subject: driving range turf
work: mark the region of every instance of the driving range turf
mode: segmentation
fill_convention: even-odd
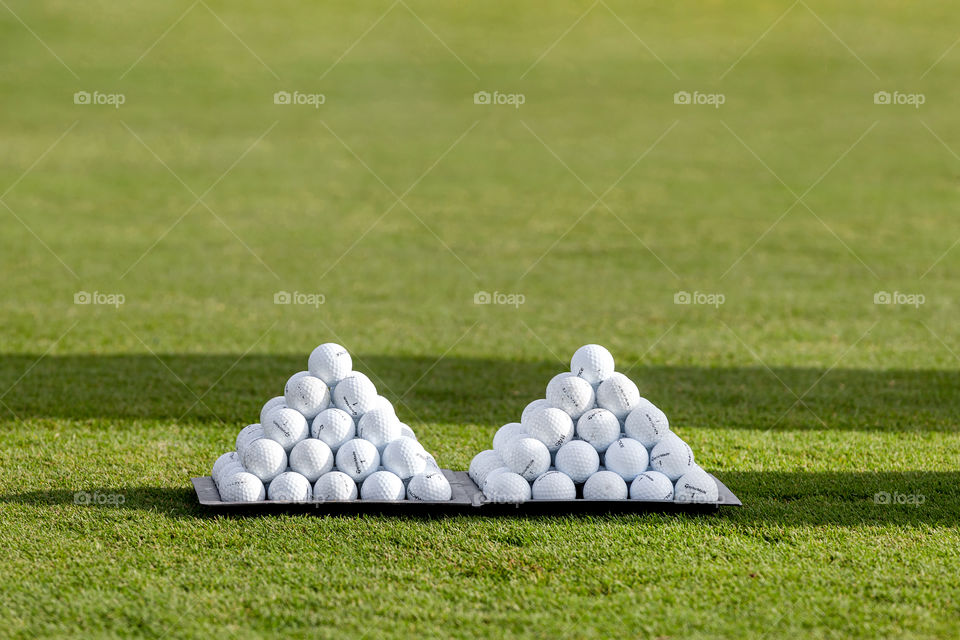
[[[940,3],[679,3],[425,3],[411,0],[316,7],[294,2],[67,3],[8,0],[0,10],[0,257],[4,279],[0,301],[0,548],[0,636],[288,637],[943,637],[955,635],[960,606],[957,315],[960,224],[955,216],[960,142],[956,9]],[[709,469],[741,498],[745,506],[713,517],[653,516],[523,518],[213,517],[198,507],[188,478],[203,474],[320,342],[342,342],[443,466],[462,470],[586,342],[604,343]],[[473,104],[474,91],[524,94],[522,107]],[[722,107],[674,104],[676,91],[724,94]],[[922,107],[874,104],[879,90],[925,95]],[[76,91],[124,94],[123,106],[73,104]],[[273,93],[324,93],[323,106],[273,104]],[[123,294],[121,306],[73,304],[78,291]],[[273,304],[278,291],[324,295],[322,306]],[[477,291],[521,294],[520,305],[474,305]],[[881,291],[923,295],[922,304],[873,304]],[[723,295],[723,304],[674,304],[681,291]]]

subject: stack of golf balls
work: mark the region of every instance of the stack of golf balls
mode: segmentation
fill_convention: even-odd
[[[345,348],[335,343],[325,343],[313,350],[308,361],[308,370],[296,373],[287,380],[283,395],[268,400],[260,412],[259,422],[243,427],[236,439],[236,449],[217,458],[211,473],[222,500],[227,502],[284,501],[352,501],[358,499],[376,501],[446,501],[451,499],[451,486],[434,459],[418,441],[412,429],[400,421],[391,403],[379,394],[367,375],[353,370],[352,358]]]
[[[691,448],[671,430],[666,415],[652,403],[641,396],[637,386],[623,374],[616,372],[613,355],[603,346],[591,344],[579,348],[572,357],[570,371],[558,374],[547,384],[545,398],[534,400],[523,410],[520,421],[504,425],[496,432],[491,449],[479,453],[470,463],[469,474],[490,502],[517,503],[529,500],[624,500],[695,502],[718,502],[718,488],[715,480],[695,463]]]

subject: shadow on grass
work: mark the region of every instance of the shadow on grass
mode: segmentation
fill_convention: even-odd
[[[674,425],[763,429],[854,429],[888,431],[957,431],[956,407],[960,405],[960,372],[936,370],[869,370],[802,368],[733,367],[721,368],[650,366],[626,371],[645,395],[665,410]],[[189,419],[199,421],[250,422],[268,398],[281,392],[287,376],[305,367],[305,358],[298,355],[205,355],[179,354],[94,356],[7,355],[0,356],[0,394],[11,388],[2,400],[19,418]],[[401,416],[412,425],[424,422],[494,426],[517,419],[526,403],[543,395],[546,382],[564,367],[559,363],[449,357],[444,358],[362,355],[355,357],[355,368],[369,374],[383,394],[397,404]],[[0,405],[0,417],[10,413]],[[799,404],[794,393],[805,398]]]

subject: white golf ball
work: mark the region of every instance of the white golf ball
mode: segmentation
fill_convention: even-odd
[[[411,500],[424,501],[449,501],[452,497],[452,488],[445,476],[439,471],[430,471],[430,472],[418,474],[412,477],[409,482],[407,488],[407,498]]]
[[[595,397],[594,390],[588,381],[571,374],[552,380],[548,385],[546,391],[546,399],[551,406],[565,411],[572,419],[576,420],[595,405]]]
[[[531,493],[533,500],[572,500],[576,498],[576,489],[573,480],[565,474],[559,471],[547,471],[536,479],[533,483]]]
[[[610,352],[602,346],[594,344],[588,344],[577,349],[571,360],[571,372],[594,386],[598,385],[614,373],[614,359]]]
[[[267,492],[268,500],[277,501],[304,502],[312,499],[312,486],[310,481],[306,477],[299,473],[292,471],[288,471],[280,474],[270,482]]]
[[[478,485],[481,490],[485,492],[486,490],[486,486],[498,475],[502,473],[513,473],[508,467],[504,466],[498,467],[490,470]]]
[[[503,458],[511,441],[522,436],[527,435],[525,430],[520,423],[508,423],[499,428],[493,438],[492,448]]]
[[[381,408],[374,408],[364,413],[357,423],[357,437],[371,441],[381,452],[386,445],[400,437],[400,421],[392,410]]]
[[[265,422],[268,414],[273,410],[277,408],[281,408],[286,406],[285,396],[277,396],[267,401],[263,406],[261,410],[259,419],[261,424]]]
[[[608,470],[618,473],[625,481],[630,482],[638,475],[648,469],[649,457],[647,449],[639,442],[630,438],[621,438],[610,445],[604,454],[604,465]]]
[[[291,384],[300,378],[304,376],[310,375],[309,371],[299,371],[289,377],[285,384],[284,389],[284,395],[285,397],[290,388]]]
[[[666,475],[656,471],[647,471],[636,476],[630,486],[630,498],[634,500],[653,501],[669,501],[674,499],[674,485]]]
[[[550,453],[545,445],[540,441],[530,436],[513,440],[507,449],[503,460],[506,466],[530,482],[546,471],[550,467],[551,459]]]
[[[335,457],[337,470],[345,473],[355,481],[360,482],[376,470],[380,464],[380,457],[376,447],[371,442],[361,439],[353,439],[342,445],[337,452]]]
[[[296,443],[308,437],[309,431],[306,419],[303,415],[294,409],[285,407],[273,410],[267,417],[267,421],[262,425],[265,437],[281,444],[286,452],[290,451]]]
[[[550,407],[552,405],[545,399],[538,399],[531,402],[523,409],[520,422],[524,423],[532,413],[538,410]]]
[[[311,353],[308,360],[308,368],[311,374],[323,380],[326,384],[333,386],[348,375],[352,369],[352,358],[345,348],[335,343],[326,343],[318,346]]]
[[[381,395],[378,395],[375,400],[371,409],[383,409],[387,410],[392,413],[396,417],[396,410],[393,404],[385,397]]]
[[[564,444],[557,452],[555,458],[556,470],[568,476],[574,483],[582,483],[599,470],[599,454],[590,443],[580,440],[574,440]]]
[[[678,503],[718,503],[719,493],[717,483],[712,477],[699,467],[695,467],[679,478],[676,482],[674,493],[674,500]]]
[[[329,501],[349,501],[356,500],[358,496],[358,492],[356,483],[351,477],[344,473],[339,471],[331,471],[319,478],[315,484],[313,494],[314,500],[322,502]]]
[[[243,466],[240,462],[232,462],[222,466],[219,471],[218,479],[215,482],[218,488],[236,474],[246,472]]]
[[[333,469],[334,463],[334,455],[328,445],[323,441],[313,438],[309,438],[299,442],[294,446],[289,455],[289,465],[291,470],[303,475],[312,484],[320,477]]]
[[[264,486],[261,480],[253,474],[245,472],[235,474],[219,488],[221,500],[225,502],[255,502],[264,500],[265,496],[265,491]]]
[[[288,383],[286,387],[285,398],[287,407],[297,410],[307,419],[311,419],[330,405],[330,394],[326,383],[320,379],[310,375],[306,375]]]
[[[356,427],[354,419],[346,412],[337,408],[329,408],[319,413],[313,420],[311,427],[311,436],[324,441],[334,453],[346,442],[356,437]]]
[[[378,396],[375,386],[366,377],[352,376],[344,379],[338,383],[335,389],[334,399],[336,407],[347,412],[356,420],[375,406]]]
[[[267,438],[262,438],[249,444],[244,451],[242,462],[245,469],[259,478],[263,483],[268,483],[287,468],[287,455],[283,447],[277,441]]]
[[[620,420],[624,420],[631,410],[637,406],[641,397],[637,386],[623,374],[614,372],[599,385],[596,393],[597,403],[600,407],[610,411]]]
[[[244,449],[249,443],[265,436],[262,425],[258,423],[254,424],[248,425],[239,432],[236,439],[236,451],[241,457]]]
[[[502,459],[493,449],[482,451],[474,457],[469,465],[468,475],[478,486],[482,485],[488,473],[494,469],[504,466]]]
[[[622,500],[628,498],[628,488],[623,478],[618,474],[607,470],[599,471],[588,478],[583,487],[583,496],[585,500]]]
[[[528,434],[544,443],[550,452],[554,453],[565,443],[574,438],[574,428],[572,418],[565,412],[556,408],[547,408],[535,412],[524,426]]]
[[[616,440],[620,437],[620,423],[616,416],[606,409],[596,408],[588,411],[581,416],[577,422],[576,429],[576,435],[593,446],[598,453],[603,452]]]
[[[415,440],[417,439],[415,432],[409,426],[404,423],[400,423],[400,429],[401,437],[408,437]]]
[[[424,472],[427,466],[427,459],[428,455],[422,445],[417,441],[407,437],[400,437],[386,445],[381,456],[381,462],[383,467],[403,480]]]
[[[389,471],[381,470],[373,473],[364,480],[360,490],[360,495],[362,500],[387,501],[403,501],[407,492],[403,482],[400,477]]]
[[[507,470],[497,473],[491,473],[488,477],[483,490],[484,495],[490,503],[521,503],[531,499],[531,490],[530,483],[518,474]]]
[[[683,475],[694,468],[694,458],[691,448],[675,434],[671,433],[654,446],[650,452],[650,468],[663,473],[675,483]]]
[[[659,442],[670,432],[668,419],[662,411],[645,398],[640,398],[636,407],[631,410],[624,423],[624,432],[630,437],[638,441],[649,449]]]
[[[215,482],[219,482],[219,474],[223,468],[230,464],[240,463],[240,457],[236,451],[233,451],[222,454],[215,462],[211,471],[211,476]]]

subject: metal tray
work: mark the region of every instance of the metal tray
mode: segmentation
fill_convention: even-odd
[[[436,516],[467,514],[490,516],[517,515],[554,515],[592,513],[639,513],[650,512],[708,514],[715,513],[722,508],[743,506],[741,502],[715,475],[720,497],[716,503],[677,503],[665,501],[612,500],[608,501],[570,500],[530,501],[521,504],[489,502],[466,472],[442,469],[451,486],[452,499],[444,502],[403,501],[397,502],[358,500],[346,502],[289,502],[285,501],[223,502],[212,478],[208,476],[192,479],[199,503],[214,512],[244,515],[256,515],[274,513],[298,513],[320,515],[359,514],[417,515]]]

